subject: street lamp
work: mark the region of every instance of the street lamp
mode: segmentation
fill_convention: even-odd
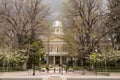
[[[68,66],[68,55],[66,58],[66,72],[67,74]]]
[[[40,66],[39,73],[41,70],[41,56],[39,59],[39,68]]]
[[[97,67],[96,63],[97,59],[96,61],[96,55],[98,51],[99,50],[95,49],[95,53],[93,54],[94,60],[94,62],[95,72],[97,76]]]
[[[73,56],[73,62],[72,60],[73,64],[73,72],[75,69],[75,60]]]
[[[34,54],[34,58],[33,69],[33,76],[35,76],[35,56],[36,48],[33,49]]]
[[[61,65],[62,70],[61,74],[63,75],[63,65]]]

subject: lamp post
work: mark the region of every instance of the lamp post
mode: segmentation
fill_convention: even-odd
[[[41,69],[41,56],[39,59],[39,69],[40,67],[39,71],[40,73]]]
[[[68,55],[66,58],[66,72],[67,74],[68,66]]]
[[[70,60],[70,56],[68,59],[68,69],[69,71],[70,62],[71,58]]]
[[[85,69],[85,63],[86,65],[85,60],[86,62],[85,58],[85,54],[83,54],[83,63],[82,61],[83,68],[84,66],[83,73],[81,74],[85,75],[86,74],[85,71],[86,67]]]
[[[33,49],[34,54],[34,58],[33,69],[33,76],[35,76],[35,56],[36,48]]]
[[[47,36],[48,34],[47,45],[48,48],[47,53],[47,73],[49,73],[49,53],[50,49],[49,51],[50,43],[49,45],[50,41],[50,26],[48,29],[48,33]]]
[[[98,50],[96,49],[95,48],[95,53],[93,54],[94,60],[94,62],[95,72],[97,76],[97,69],[96,60],[97,62],[96,58],[96,54]]]
[[[63,65],[61,65],[62,70],[61,74],[63,75]]]
[[[73,72],[75,69],[75,60],[73,56]]]

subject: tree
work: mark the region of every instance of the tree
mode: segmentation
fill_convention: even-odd
[[[6,26],[4,33],[5,32],[7,36],[7,37],[12,38],[17,38],[14,41],[18,42],[12,47],[17,46],[20,48],[23,48],[23,45],[29,42],[30,42],[31,44],[31,39],[32,39],[41,34],[43,34],[43,32],[45,28],[45,23],[43,24],[44,19],[45,19],[48,14],[48,8],[44,5],[42,4],[41,0],[29,0],[31,1],[21,0],[22,1],[17,0],[11,1],[13,0],[5,0],[1,1],[1,10],[3,10],[3,15],[2,13],[1,17],[3,21],[2,25]],[[29,41],[28,40],[29,38]]]
[[[120,65],[119,63],[120,59],[120,51],[119,50],[111,49],[108,51],[104,50],[103,52],[102,50],[102,53],[95,54],[97,55],[96,62],[99,64],[103,63],[105,66],[112,65],[112,66],[116,66],[116,67]],[[91,55],[89,55],[88,59],[90,62],[94,62],[94,58],[92,53]]]
[[[36,50],[34,55],[34,53],[30,54],[30,56],[28,62],[28,67],[31,68],[32,68],[32,65],[35,64],[37,66],[41,66],[40,63],[44,63],[45,59],[44,61],[44,52],[45,54],[44,46],[42,40],[37,39],[35,40],[34,41],[31,46],[31,51],[33,51],[35,49]],[[35,60],[34,58],[35,55]]]
[[[0,58],[1,62],[0,63],[2,63],[4,69],[6,64],[7,66],[7,72],[10,66],[8,65],[12,65],[12,67],[17,67],[15,66],[22,64],[20,63],[24,63],[26,59],[25,55],[20,52],[21,51],[16,50],[4,49],[0,49]]]
[[[65,4],[63,8],[64,12],[63,19],[65,20],[63,20],[65,28],[64,31],[65,29],[64,33],[65,33],[64,39],[67,43],[67,51],[71,53],[71,50],[76,51],[72,54],[76,53],[80,56],[79,57],[83,58],[83,62],[84,61],[84,57],[91,53],[91,51],[92,53],[97,46],[98,48],[98,44],[109,31],[107,31],[105,26],[103,24],[105,16],[104,14],[105,12],[102,8],[101,6],[102,2],[101,0],[68,0]]]
[[[15,48],[22,50],[25,50],[26,56],[27,56],[26,61],[23,66],[24,69],[26,69],[26,65],[29,58],[30,48],[30,47],[34,40],[35,39],[39,37],[39,38],[44,34],[45,34],[46,31],[45,31],[47,28],[47,24],[46,26],[47,21],[46,19],[49,13],[49,10],[47,6],[43,4],[41,0],[0,0],[0,11],[2,12],[0,16],[1,22],[1,26],[0,26],[2,30],[2,33],[4,37],[4,39],[1,40],[3,40],[5,39],[4,44],[8,46],[8,47]],[[3,38],[2,35],[1,37]]]
[[[112,28],[110,33],[109,36],[110,36],[112,40],[113,46],[114,48],[117,44],[119,47],[120,48],[119,44],[120,46],[120,28],[119,30],[120,26],[120,9],[119,11],[120,7],[120,1],[118,0],[107,0],[109,1],[109,5],[108,8],[110,12],[107,14],[108,18],[107,17],[106,25],[110,28]]]

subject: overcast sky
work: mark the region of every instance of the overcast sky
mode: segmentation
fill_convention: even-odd
[[[51,22],[55,21],[56,19],[56,17],[60,16],[62,11],[61,12],[62,3],[65,1],[63,0],[43,0],[44,4],[47,4],[50,8],[50,13],[51,11],[50,18]]]
[[[51,22],[55,21],[57,17],[61,15],[62,9],[61,11],[62,7],[62,3],[67,0],[43,0],[44,4],[47,4],[50,8],[51,15],[50,15],[49,19]],[[103,0],[103,1],[105,4],[107,0]]]

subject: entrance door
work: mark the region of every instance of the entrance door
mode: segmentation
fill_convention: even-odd
[[[56,60],[55,63],[57,65],[61,64],[60,63],[60,56],[56,56],[55,59]]]

